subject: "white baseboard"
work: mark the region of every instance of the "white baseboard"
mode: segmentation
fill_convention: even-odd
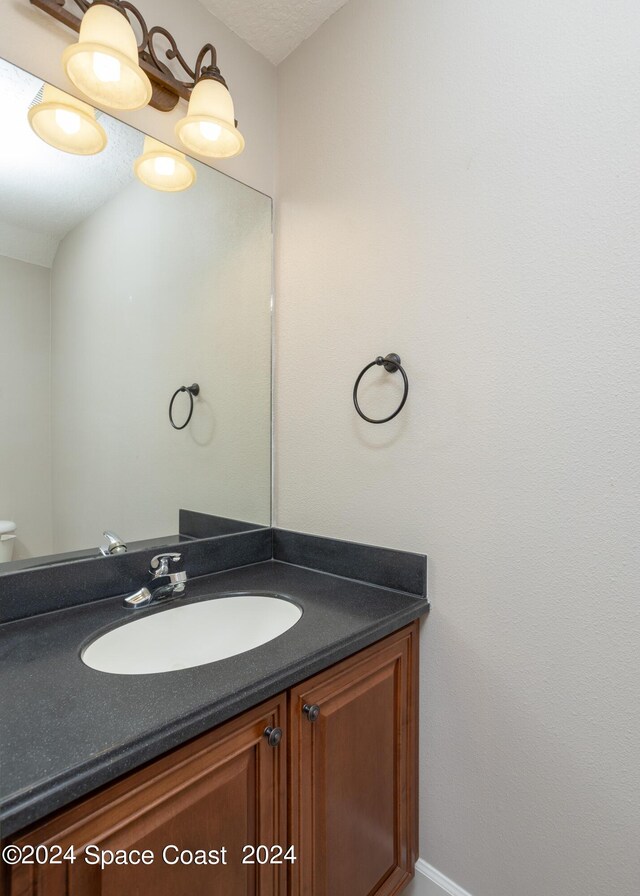
[[[406,896],[472,896],[468,892],[443,875],[435,868],[420,858],[416,864],[416,873],[414,881],[405,891]]]

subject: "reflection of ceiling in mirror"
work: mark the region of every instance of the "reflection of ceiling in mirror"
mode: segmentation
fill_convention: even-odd
[[[30,128],[27,117],[28,110],[42,86],[42,81],[0,59],[0,254],[49,267],[60,240],[94,211],[133,179],[133,161],[142,152],[143,135],[106,115],[101,116],[100,121],[108,136],[108,146],[100,155],[83,157],[62,152],[51,147],[38,138]]]

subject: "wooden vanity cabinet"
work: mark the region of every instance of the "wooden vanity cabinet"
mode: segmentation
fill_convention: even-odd
[[[288,691],[226,723],[65,810],[12,841],[20,846],[74,847],[75,862],[16,865],[8,870],[9,896],[218,896],[390,896],[401,891],[411,878],[417,854],[416,796],[417,792],[417,623],[412,624]],[[96,850],[151,850],[154,863],[99,866],[87,862]],[[173,843],[168,858],[173,862],[181,850],[205,852],[207,864],[166,864],[162,850]],[[271,849],[269,862],[261,864],[267,854],[254,855],[255,864],[242,863],[259,845]],[[283,729],[281,742],[270,746],[268,734],[271,729]],[[293,847],[295,862],[284,859],[289,846]]]
[[[290,762],[290,840],[297,844],[300,860],[290,870],[290,896],[390,896],[403,890],[413,876],[417,851],[417,623],[291,689],[289,702]]]
[[[270,747],[264,729],[284,726],[287,698],[283,695],[213,730],[66,810],[14,842],[23,848],[28,844],[75,849],[74,863],[19,865],[12,868],[10,896],[202,896],[249,896],[285,896],[286,872],[282,865],[242,865],[245,844],[277,844],[286,841],[286,754],[282,746]],[[93,847],[103,850],[151,850],[155,856],[152,864],[109,865],[103,869],[86,861],[92,859]],[[162,851],[173,843],[181,850],[215,852],[225,845],[227,864],[166,864]],[[166,858],[172,863],[180,853],[172,848]]]

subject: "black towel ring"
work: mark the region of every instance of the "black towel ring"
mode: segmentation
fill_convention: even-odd
[[[366,421],[373,424],[380,424],[388,422],[398,415],[406,403],[409,387],[408,379],[404,369],[401,365],[401,359],[396,353],[390,353],[385,357],[379,356],[362,370],[355,383],[353,391],[353,399],[355,407],[359,415]],[[402,399],[398,408],[390,415],[382,419],[373,419],[365,415],[362,411],[359,405],[357,395],[359,385],[365,373],[372,367],[377,365],[378,367],[383,365],[386,371],[393,373],[400,371],[404,381],[404,390]]]
[[[189,423],[193,414],[194,404],[194,397],[199,394],[200,389],[199,384],[195,383],[188,387],[183,386],[176,390],[171,399],[169,407],[169,418],[172,426],[177,430],[183,430]],[[176,425],[173,419],[173,404],[176,397],[182,392],[186,392],[189,394],[190,402],[190,408],[188,416],[184,424],[180,426]]]

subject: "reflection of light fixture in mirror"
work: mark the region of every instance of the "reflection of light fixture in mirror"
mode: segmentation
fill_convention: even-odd
[[[196,172],[194,168],[186,158],[184,154],[148,136],[145,135],[143,153],[134,163],[134,170],[136,175],[141,182],[154,189],[169,192],[176,192],[185,190],[192,186],[196,179]]]
[[[59,150],[80,155],[93,155],[103,150],[107,144],[107,136],[101,125],[96,121],[95,110],[87,104],[48,84],[43,84],[42,101],[31,107],[28,112],[28,118],[31,128],[42,140]]]
[[[235,124],[233,100],[216,66],[212,66],[205,70],[193,89],[189,102],[187,116],[179,121],[176,126],[176,134],[184,145],[191,151],[202,156],[217,158],[228,158],[238,155],[244,150],[245,141]]]
[[[151,82],[138,63],[138,47],[135,35],[124,9],[117,0],[94,0],[82,19],[78,42],[70,46],[64,51],[62,59],[66,74],[77,88],[94,102],[112,109],[136,110],[146,106],[152,95]]]

